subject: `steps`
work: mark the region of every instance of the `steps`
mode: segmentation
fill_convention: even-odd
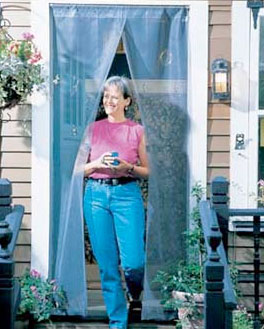
[[[88,316],[86,320],[76,318],[72,317],[67,319],[63,317],[56,319],[51,323],[44,323],[34,324],[34,329],[109,329],[108,325],[108,321],[102,295],[101,290],[94,289],[90,289],[87,291],[88,297]],[[159,323],[147,321],[137,321],[141,317],[135,313],[135,316],[129,325],[127,329],[175,329],[175,325],[174,322],[164,323],[166,322]],[[28,329],[28,325],[26,323],[18,325],[18,321],[17,321],[14,329]]]

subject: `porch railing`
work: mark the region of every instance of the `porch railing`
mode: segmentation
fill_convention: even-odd
[[[20,300],[20,287],[18,282],[14,277],[14,264],[13,255],[24,212],[24,207],[19,205],[11,206],[12,185],[7,179],[0,179],[0,309],[1,329],[13,329],[16,314]]]
[[[202,227],[204,235],[206,248],[208,256],[204,266],[205,287],[204,328],[207,329],[232,329],[232,312],[236,307],[236,298],[231,280],[225,251],[222,240],[222,236],[218,222],[216,211],[211,206],[210,201],[200,201],[200,211]]]
[[[253,217],[253,221],[251,223],[251,230],[254,241],[254,255],[252,260],[253,268],[253,273],[254,273],[252,278],[246,278],[246,281],[240,278],[240,282],[254,282],[254,329],[261,329],[259,305],[260,303],[260,273],[261,275],[260,266],[260,237],[261,233],[260,226],[260,217],[264,215],[264,208],[250,209],[230,209],[228,206],[228,189],[229,183],[225,178],[221,177],[217,177],[212,181],[211,192],[211,206],[214,210],[216,212],[218,221],[223,238],[223,244],[226,256],[228,253],[228,229],[229,221],[230,217],[236,216],[243,217]]]

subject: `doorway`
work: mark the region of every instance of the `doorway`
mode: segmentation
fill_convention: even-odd
[[[47,99],[36,105],[33,114],[34,127],[33,134],[33,178],[32,185],[33,189],[32,202],[33,207],[32,222],[32,244],[34,252],[32,254],[32,266],[45,274],[52,262],[48,260],[49,250],[52,254],[53,244],[48,233],[50,230],[50,223],[53,227],[54,221],[58,223],[58,218],[54,219],[53,210],[55,206],[50,200],[59,200],[59,195],[54,194],[54,172],[50,173],[54,163],[59,163],[59,154],[49,148],[52,146],[54,134],[58,136],[58,129],[62,124],[57,121],[57,126],[51,127],[54,117],[49,118],[50,106],[49,97],[48,93]],[[203,2],[175,1],[171,4],[168,0],[168,6],[186,5],[190,10],[190,44],[193,50],[189,53],[191,62],[188,81],[191,92],[188,96],[188,110],[191,115],[190,136],[188,149],[188,153],[195,161],[190,161],[191,169],[191,180],[194,181],[200,180],[206,182],[206,120],[207,98],[207,69],[208,39],[207,27],[208,21],[208,5],[207,1]],[[53,17],[50,15],[51,1],[44,2],[35,2],[31,5],[34,18],[33,23],[33,30],[36,36],[36,40],[43,55],[45,62],[49,63],[49,57],[54,45],[49,43],[49,27],[52,25],[48,19]],[[79,131],[78,127],[69,125],[68,129],[62,130],[73,135],[71,146]],[[53,85],[55,91],[56,87],[60,88],[62,81],[56,79],[56,65],[54,65],[51,75],[57,83]],[[69,67],[72,72],[82,71],[82,67],[72,63]],[[72,4],[80,4],[89,5],[91,1],[86,1],[72,0]],[[153,1],[151,7],[162,5],[167,5],[167,3],[157,1]],[[43,161],[51,161],[52,166],[44,166]],[[72,118],[78,123],[75,117],[65,113],[65,118]],[[74,87],[76,85],[73,78],[69,84]],[[46,136],[47,143],[43,143],[42,136]],[[63,64],[67,65],[68,58],[64,57],[65,60]],[[82,88],[79,89],[80,97],[83,95]],[[145,2],[140,1],[140,7],[144,6]],[[70,252],[74,254],[74,247],[73,245]],[[48,154],[52,154],[51,160],[48,158]],[[49,248],[46,247],[50,239]],[[63,6],[69,6],[65,2]],[[67,39],[67,46],[69,49],[69,44]],[[197,159],[197,151],[200,155]],[[89,83],[90,88],[94,87]],[[44,27],[39,30],[39,26]],[[51,135],[46,135],[49,131]],[[42,186],[41,193],[39,187]],[[44,135],[40,132],[45,131]],[[46,70],[50,70],[49,66]],[[38,241],[42,241],[41,245]],[[53,132],[53,127],[56,132]]]
[[[53,47],[54,51],[53,63],[54,75],[60,77],[60,83],[54,87],[54,147],[53,184],[58,202],[55,208],[52,234],[55,275],[66,290],[73,308],[77,307],[72,284],[82,267],[85,282],[85,272],[90,270],[82,264],[83,226],[81,176],[83,166],[87,161],[89,153],[89,126],[95,119],[100,104],[103,81],[116,69],[118,74],[125,73],[131,77],[136,101],[145,130],[148,157],[150,165],[149,189],[147,211],[145,280],[143,302],[143,316],[147,319],[155,314],[160,319],[167,317],[160,304],[161,297],[158,290],[153,289],[152,282],[158,270],[167,267],[185,257],[183,234],[187,226],[189,190],[189,161],[188,154],[189,116],[187,106],[187,89],[188,71],[187,67],[188,49],[187,44],[188,10],[184,7],[73,6],[53,5],[52,10],[54,25]],[[126,50],[123,56],[115,54],[121,39]],[[76,248],[72,256],[69,252],[72,248]],[[72,270],[76,265],[78,273]],[[116,68],[118,60],[121,67]]]

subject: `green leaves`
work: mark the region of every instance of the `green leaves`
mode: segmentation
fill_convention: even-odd
[[[246,308],[244,307],[238,307],[238,309],[237,310],[233,312],[233,329],[253,329],[253,321],[252,319],[247,312]]]
[[[162,304],[166,310],[177,310],[183,307],[187,307],[193,315],[197,307],[194,295],[198,293],[202,293],[204,289],[203,270],[203,264],[205,260],[206,252],[199,210],[199,203],[203,196],[205,191],[201,184],[197,182],[192,189],[191,194],[194,199],[195,204],[190,215],[190,220],[191,224],[189,229],[184,232],[188,258],[184,261],[181,261],[166,269],[167,270],[158,271],[156,276],[153,282],[159,285],[162,296]],[[183,300],[173,297],[175,291],[180,292],[185,292],[190,295],[187,299]]]
[[[23,35],[24,40],[11,40],[6,37],[6,32],[4,29],[0,29],[0,109],[9,108],[21,101],[25,101],[28,96],[31,95],[35,88],[41,88],[44,83],[44,79],[42,75],[42,68],[39,62],[42,57],[32,40],[34,36],[25,32]]]
[[[66,295],[62,288],[58,286],[55,280],[43,279],[40,274],[36,271],[27,269],[24,274],[20,279],[21,291],[21,301],[19,309],[19,314],[25,314],[29,313],[33,315],[34,319],[39,322],[41,321],[48,320],[55,310],[65,311],[67,304],[67,300]]]

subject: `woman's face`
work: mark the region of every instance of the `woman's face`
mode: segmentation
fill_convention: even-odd
[[[105,90],[103,96],[103,104],[105,111],[107,115],[115,115],[124,114],[124,108],[130,104],[130,98],[125,99],[120,89],[115,85],[109,85]]]

